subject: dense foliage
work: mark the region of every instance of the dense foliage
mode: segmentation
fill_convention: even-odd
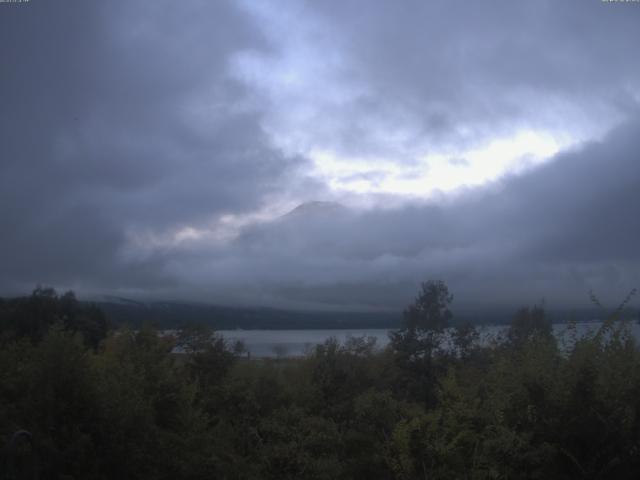
[[[372,339],[354,338],[342,345],[331,339],[300,359],[246,359],[239,345],[232,346],[205,329],[193,327],[169,338],[150,328],[107,332],[103,316],[89,307],[80,307],[71,294],[59,296],[50,290],[37,289],[31,297],[0,302],[0,441],[4,446],[0,478],[131,479],[333,479],[636,478],[640,467],[640,350],[622,322],[609,320],[596,333],[580,338],[570,329],[560,342],[554,335],[541,307],[520,310],[505,337],[481,342],[477,331],[468,325],[449,330],[451,296],[442,282],[427,282],[405,314],[405,327],[393,335],[388,349],[377,350]]]

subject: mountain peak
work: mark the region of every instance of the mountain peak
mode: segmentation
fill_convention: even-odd
[[[338,203],[326,201],[309,201],[299,205],[284,216],[304,216],[323,215],[339,213],[346,211],[346,207]]]

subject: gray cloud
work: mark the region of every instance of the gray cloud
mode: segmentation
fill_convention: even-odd
[[[640,167],[637,156],[640,149],[640,120],[636,119],[608,134],[602,142],[593,142],[563,154],[523,176],[510,175],[491,185],[461,193],[454,199],[386,210],[356,211],[330,204],[314,204],[264,224],[247,227],[235,243],[221,250],[205,249],[186,271],[191,273],[199,271],[209,284],[232,295],[261,296],[263,301],[299,305],[339,305],[351,307],[400,307],[408,302],[420,281],[427,278],[445,278],[464,306],[485,305],[515,306],[545,298],[554,306],[586,305],[588,291],[593,288],[605,299],[615,302],[629,290],[640,283],[640,251],[637,246],[640,230],[637,203]]]
[[[302,121],[305,127],[298,133],[309,145],[330,147],[349,155],[393,156],[405,161],[439,146],[468,146],[524,128],[548,128],[591,136],[628,113],[629,98],[638,96],[640,67],[630,57],[630,46],[640,41],[638,28],[640,10],[594,2],[544,0],[523,5],[516,2],[419,1],[372,3],[365,0],[319,2],[276,2],[281,6],[267,9],[267,19],[277,23],[284,3],[292,13],[292,32],[283,36],[279,29],[270,35],[284,58],[307,55],[293,88],[270,88],[276,102],[304,103],[305,115],[274,115],[272,120],[286,130]],[[273,60],[275,53],[265,54],[266,71],[286,69]],[[306,49],[299,46],[306,40]]]
[[[290,175],[304,159],[286,157],[272,147],[260,125],[261,112],[247,104],[245,88],[228,75],[228,64],[233,55],[245,49],[265,50],[268,46],[249,20],[230,2],[190,2],[187,6],[169,2],[73,2],[33,2],[27,5],[2,5],[0,36],[3,61],[9,74],[0,77],[2,150],[0,167],[1,215],[6,222],[0,252],[3,265],[2,284],[40,281],[70,284],[84,282],[116,286],[155,284],[163,275],[145,265],[119,265],[118,254],[129,230],[160,231],[201,222],[227,212],[240,212],[256,208],[269,193],[281,188],[285,171]]]
[[[23,290],[41,282],[87,291],[118,292],[140,296],[295,306],[396,308],[410,302],[419,280],[444,277],[461,300],[473,304],[533,302],[544,295],[559,304],[580,303],[590,287],[612,297],[638,285],[640,260],[636,244],[640,228],[635,206],[640,182],[638,101],[640,97],[640,66],[631,55],[640,38],[640,8],[597,2],[449,2],[375,3],[362,1],[290,2],[36,2],[0,5],[0,50],[4,67],[0,82],[0,264],[0,289],[4,292]],[[316,174],[307,155],[318,149],[394,163],[405,178],[428,166],[416,164],[417,156],[443,149],[463,150],[526,129],[535,129],[572,137],[574,145],[543,165],[507,175],[491,184],[426,199],[336,191]],[[323,203],[271,221],[260,215],[314,198],[369,205],[366,211]],[[386,171],[373,163],[370,171],[349,174],[348,181],[384,182]],[[471,162],[454,155],[446,161],[465,169]]]

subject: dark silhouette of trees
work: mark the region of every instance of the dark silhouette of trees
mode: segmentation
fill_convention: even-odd
[[[27,338],[32,342],[36,343],[42,340],[53,324],[60,323],[66,331],[80,334],[87,345],[93,348],[97,348],[100,342],[106,337],[108,329],[108,323],[102,311],[94,305],[80,302],[76,298],[74,293],[70,291],[59,296],[53,288],[45,288],[38,286],[30,296],[0,301],[0,332],[3,337],[16,339],[21,338]]]
[[[173,335],[145,326],[137,330],[121,329],[102,335],[100,316],[69,294],[60,296],[50,289],[38,289],[30,297],[0,300],[0,479],[19,478],[104,480],[109,479],[351,479],[394,480],[472,478],[635,479],[640,468],[640,348],[624,322],[608,319],[596,333],[575,336],[561,348],[541,307],[519,309],[504,336],[482,343],[472,325],[450,329],[452,296],[443,282],[426,282],[405,313],[405,323],[383,350],[370,338],[352,338],[342,344],[333,338],[313,348],[303,358],[249,359],[221,336],[204,327],[189,327]]]
[[[517,311],[509,327],[507,334],[508,341],[513,345],[517,347],[521,347],[533,336],[543,337],[548,339],[552,337],[552,326],[550,321],[546,318],[544,307],[541,305],[532,307],[523,307]]]
[[[435,362],[436,356],[440,351],[443,344],[445,330],[453,316],[449,308],[454,296],[449,293],[447,285],[442,281],[429,281],[422,283],[420,291],[414,302],[403,312],[403,328],[396,332],[391,332],[390,339],[396,362],[401,372],[398,388],[414,395],[422,396],[427,405],[435,402],[434,391],[437,380],[436,371],[438,366]]]

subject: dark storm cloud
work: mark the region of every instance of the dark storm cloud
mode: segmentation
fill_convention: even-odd
[[[3,5],[0,14],[0,46],[4,73],[0,77],[1,114],[0,215],[4,222],[0,253],[3,286],[39,281],[68,284],[82,282],[116,286],[155,284],[165,276],[160,265],[122,265],[117,256],[130,230],[162,231],[212,218],[221,213],[256,208],[264,195],[279,187],[284,170],[294,170],[299,159],[285,158],[271,147],[260,125],[260,113],[245,101],[246,89],[228,76],[228,62],[237,51],[269,48],[254,26],[231,2],[67,2],[33,2],[23,5]]]
[[[25,4],[0,4],[0,218],[4,219],[0,241],[0,290],[25,289],[41,282],[88,291],[132,293],[139,296],[298,306],[400,307],[410,301],[420,280],[444,277],[461,300],[478,303],[527,303],[545,296],[559,303],[581,302],[590,287],[614,297],[639,283],[637,187],[640,183],[638,100],[640,96],[640,66],[633,55],[640,38],[640,8],[592,1],[487,2],[435,1],[382,2],[356,1],[290,2],[32,1]],[[445,162],[463,169],[477,166],[460,153],[524,129],[571,137],[573,146],[540,167],[506,176],[493,183],[419,201],[388,193],[366,196],[367,211],[316,203],[269,222],[259,215],[266,208],[324,197],[337,201],[362,200],[356,193],[331,190],[328,178],[313,175],[313,149],[391,163],[406,177],[432,171],[417,158],[434,151],[455,151]],[[382,185],[389,171],[373,163],[368,171],[348,172],[342,180]]]
[[[429,278],[445,278],[458,296],[458,304],[469,306],[482,304],[515,307],[545,298],[555,307],[586,305],[588,292],[593,289],[610,302],[619,301],[632,288],[640,283],[640,218],[637,213],[640,181],[640,117],[617,129],[600,142],[587,143],[576,150],[560,154],[552,161],[523,176],[509,176],[496,183],[461,194],[454,199],[389,210],[354,211],[332,204],[310,204],[272,222],[247,228],[232,247],[203,255],[209,260],[200,266],[211,273],[210,282],[216,285],[221,274],[227,285],[243,285],[246,295],[262,294],[263,301],[279,301],[294,305],[341,305],[347,307],[400,307],[410,301],[420,281]]]

